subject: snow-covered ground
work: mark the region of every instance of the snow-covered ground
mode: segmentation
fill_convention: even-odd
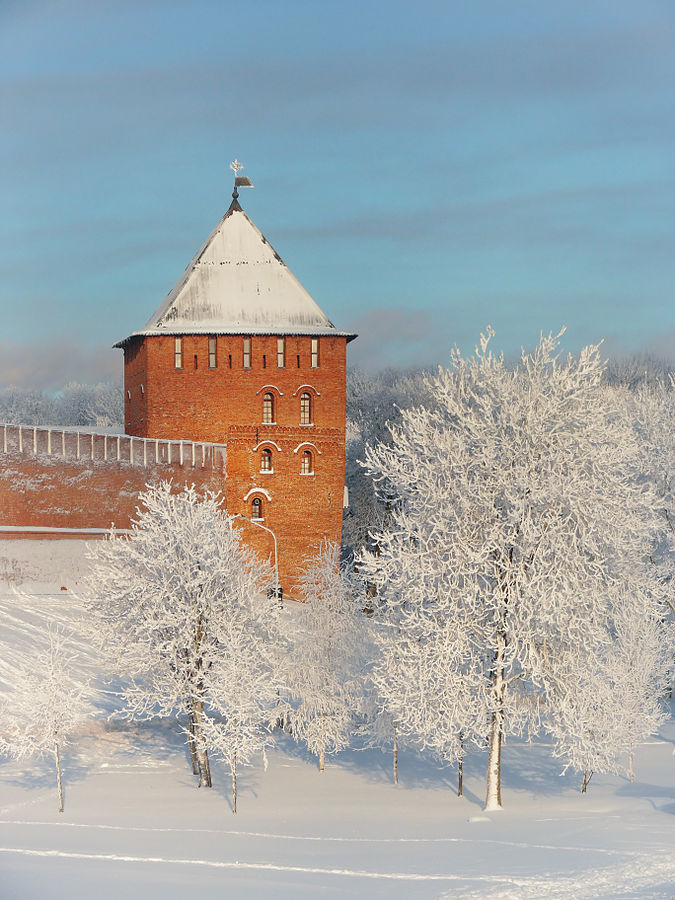
[[[432,898],[672,898],[675,894],[675,721],[637,749],[635,784],[624,778],[594,776],[587,795],[581,796],[577,776],[562,776],[545,743],[506,743],[502,813],[483,813],[485,757],[473,753],[465,763],[464,798],[454,796],[456,773],[423,756],[403,749],[399,760],[400,785],[391,785],[389,755],[376,751],[348,752],[328,759],[326,772],[320,775],[314,762],[284,734],[270,756],[267,772],[261,765],[241,770],[238,815],[231,815],[228,772],[214,763],[214,790],[197,789],[189,770],[184,740],[173,723],[126,724],[106,721],[113,698],[105,693],[101,707],[64,755],[65,812],[59,815],[51,760],[16,763],[0,757],[0,898],[182,898],[192,895],[235,898],[333,897]],[[0,690],[6,689],[15,661],[39,645],[49,622],[62,621],[78,629],[82,614],[76,595],[86,566],[83,541],[0,541]],[[95,673],[96,661],[82,642],[83,665]]]

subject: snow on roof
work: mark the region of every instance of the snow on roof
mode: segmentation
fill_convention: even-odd
[[[206,333],[213,334],[295,334],[344,336],[351,340],[355,335],[338,331],[258,229],[243,211],[235,198],[226,214],[197,253],[165,300],[142,328],[113,346],[122,347],[133,337],[166,334]]]

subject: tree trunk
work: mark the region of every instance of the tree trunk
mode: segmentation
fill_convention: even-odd
[[[197,773],[199,777],[199,787],[212,787],[209,759],[201,730],[201,724],[204,718],[204,706],[203,701],[193,701],[193,710],[192,714],[194,726],[195,755],[197,764]]]
[[[583,774],[583,778],[581,790],[581,793],[585,794],[587,792],[587,788],[593,775],[593,771],[585,770]]]
[[[56,767],[57,784],[59,807],[58,811],[61,813],[64,811],[63,796],[61,771],[59,749],[58,741],[55,741],[54,747],[55,769]]]
[[[503,731],[504,709],[503,711],[505,689],[504,668],[506,641],[504,630],[500,629],[497,634],[497,644],[495,652],[492,689],[494,706],[494,710],[491,717],[489,744],[489,753],[485,810],[498,810],[502,808],[501,795],[501,750]]]
[[[188,716],[188,744],[193,775],[198,775],[199,771],[198,767],[195,740],[195,727],[193,714],[191,712]]]
[[[237,764],[236,753],[232,755],[231,764],[232,797],[232,811],[234,815],[237,811]]]
[[[396,730],[394,733],[393,756],[393,782],[396,786],[398,783],[398,746],[396,734]]]

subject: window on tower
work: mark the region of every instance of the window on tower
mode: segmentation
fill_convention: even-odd
[[[209,337],[209,368],[217,368],[217,352],[216,337]]]
[[[243,368],[251,368],[251,339],[247,337],[243,339]]]
[[[311,368],[319,368],[319,342],[318,338],[316,339],[311,339]]]
[[[301,460],[301,474],[312,474],[313,470],[312,463],[312,455],[311,451],[305,450],[302,455]]]
[[[261,520],[263,517],[262,502],[260,498],[256,497],[252,499],[251,508],[251,515],[252,519],[257,520]]]
[[[277,338],[277,364],[278,368],[283,368],[285,365],[285,351],[284,338]]]
[[[266,448],[262,450],[261,455],[261,464],[260,468],[261,472],[273,472],[272,463],[272,451]]]
[[[262,420],[264,424],[274,424],[274,399],[273,394],[268,392],[263,395],[263,416]]]
[[[300,425],[312,425],[312,408],[311,395],[306,392],[300,395]]]
[[[183,364],[182,351],[182,337],[175,337],[174,356],[174,364],[176,369],[182,369]]]

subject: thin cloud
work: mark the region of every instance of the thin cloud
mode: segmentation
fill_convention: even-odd
[[[11,385],[44,390],[54,390],[73,380],[82,383],[98,383],[118,379],[122,373],[122,356],[119,350],[113,350],[108,346],[85,346],[72,342],[42,340],[31,344],[0,343],[0,388]]]

